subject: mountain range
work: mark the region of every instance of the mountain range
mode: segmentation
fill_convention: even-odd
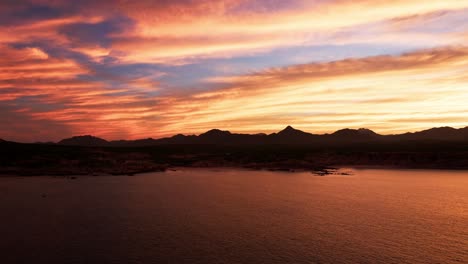
[[[309,133],[287,126],[286,128],[276,133],[268,134],[239,134],[217,129],[213,129],[199,135],[188,135],[178,134],[171,137],[156,139],[123,140],[111,141],[89,135],[81,136],[77,136],[61,140],[57,144],[61,145],[80,146],[115,146],[119,147],[124,146],[132,147],[161,145],[170,144],[203,144],[226,145],[247,145],[280,144],[290,145],[305,144],[341,144],[367,142],[418,141],[468,141],[468,127],[457,129],[449,127],[440,127],[416,132],[392,135],[380,135],[371,130],[363,128],[357,129],[342,129],[330,134],[315,134]]]
[[[89,135],[64,139],[57,143],[43,142],[24,144],[0,140],[0,175],[131,175],[144,172],[161,171],[173,167],[236,167],[260,169],[281,170],[304,169],[314,171],[320,171],[328,167],[359,166],[388,166],[401,168],[448,169],[468,169],[468,127],[457,129],[446,127],[434,128],[417,132],[394,135],[380,135],[368,129],[342,129],[330,134],[311,134],[289,126],[279,132],[270,134],[239,134],[217,129],[213,129],[199,135],[185,135],[179,134],[168,138],[110,141]]]

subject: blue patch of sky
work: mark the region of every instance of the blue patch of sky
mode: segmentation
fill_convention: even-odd
[[[114,16],[98,23],[77,23],[66,25],[59,29],[59,33],[63,34],[70,40],[71,40],[74,46],[93,46],[98,45],[102,47],[109,47],[112,42],[112,34],[119,33],[134,26],[135,22],[127,17],[123,16]]]
[[[16,9],[13,3],[12,10],[6,10],[7,12],[0,12],[0,24],[5,25],[13,25],[24,24],[29,23],[34,21],[50,19],[61,17],[64,15],[63,10],[57,9],[49,6],[43,5],[23,5],[17,4]]]
[[[314,63],[320,63],[345,59],[350,58],[361,58],[370,56],[385,55],[396,55],[407,52],[417,48],[413,46],[401,45],[359,44],[351,45],[334,45],[312,46],[299,46],[275,49],[268,52],[247,56],[241,56],[230,58],[222,58],[202,59],[189,64],[178,66],[167,66],[159,65],[157,69],[168,73],[159,78],[161,82],[174,89],[209,89],[213,86],[204,81],[211,77],[230,76],[248,74],[261,71],[275,67],[281,67],[299,64]]]
[[[357,58],[380,55],[395,55],[410,51],[415,46],[397,45],[362,44],[344,45],[298,46],[275,49],[268,52],[259,53],[252,55],[240,56],[229,58],[215,58],[195,60],[188,64],[180,65],[141,63],[125,64],[115,63],[113,57],[98,63],[82,53],[76,52],[64,47],[55,46],[49,42],[14,44],[17,48],[34,46],[39,47],[53,57],[71,59],[90,70],[90,73],[77,76],[77,80],[102,83],[109,90],[116,89],[116,90],[128,88],[131,81],[141,78],[146,78],[159,83],[159,87],[155,87],[155,91],[149,91],[148,95],[156,96],[162,93],[171,92],[185,92],[189,93],[219,88],[220,84],[206,82],[208,78],[216,77],[240,75],[263,71],[270,68],[309,63],[317,63],[340,60],[348,58]],[[131,94],[130,90],[122,94]]]

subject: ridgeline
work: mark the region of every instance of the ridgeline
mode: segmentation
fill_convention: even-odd
[[[240,134],[214,129],[199,135],[185,135],[179,134],[169,138],[109,141],[88,135],[64,139],[57,143],[36,143],[32,144],[18,143],[0,140],[0,175],[131,175],[144,172],[161,171],[176,167],[237,167],[288,171],[299,170],[322,171],[332,167],[352,166],[379,166],[405,168],[448,169],[468,169],[468,127],[457,129],[448,127],[434,128],[418,132],[393,135],[380,135],[368,129],[343,129],[330,134],[321,135],[304,132],[288,126],[278,133],[266,134]]]

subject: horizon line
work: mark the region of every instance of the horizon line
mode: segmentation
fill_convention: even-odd
[[[354,131],[363,130],[368,130],[378,135],[384,136],[401,135],[411,133],[416,133],[434,129],[448,128],[456,130],[468,128],[468,126],[455,127],[449,126],[441,126],[426,128],[421,130],[409,131],[400,133],[388,134],[382,134],[375,131],[376,130],[360,127],[362,128],[350,128],[348,127],[336,130],[332,132],[317,134],[299,129],[295,128],[291,125],[287,125],[287,126],[280,130],[276,132],[268,133],[261,132],[255,133],[242,133],[234,132],[227,130],[217,128],[213,128],[201,133],[197,134],[193,133],[194,134],[188,133],[187,134],[181,133],[173,134],[169,136],[165,136],[156,138],[151,137],[131,139],[121,139],[109,140],[102,137],[90,134],[73,135],[68,137],[65,137],[56,141],[35,141],[31,142],[17,141],[13,141],[0,137],[0,141],[5,141],[12,142],[29,144],[42,143],[58,143],[63,140],[73,138],[90,136],[96,138],[102,139],[108,142],[121,141],[135,141],[149,139],[158,140],[162,139],[171,138],[178,135],[189,136],[199,136],[206,133],[210,131],[216,130],[224,132],[229,132],[230,134],[245,135],[259,135],[263,134],[267,136],[273,134],[277,134],[289,128],[309,134],[321,136],[326,135],[331,135],[339,131],[346,130],[356,130]]]

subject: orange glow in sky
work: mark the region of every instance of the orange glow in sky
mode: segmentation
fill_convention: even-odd
[[[366,127],[382,134],[400,133],[440,126],[464,127],[468,125],[468,41],[468,1],[450,0],[399,0],[395,1],[367,0],[315,0],[311,1],[245,0],[203,1],[189,0],[159,1],[24,1],[0,2],[0,123],[0,138],[22,142],[55,141],[75,135],[90,134],[108,139],[156,138],[180,133],[197,134],[215,128],[245,133],[276,132],[288,124],[312,133],[329,133],[345,127],[354,128]]]

